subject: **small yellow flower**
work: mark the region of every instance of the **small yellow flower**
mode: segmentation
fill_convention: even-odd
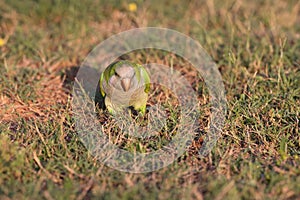
[[[4,39],[0,38],[0,47],[5,45],[6,41]]]
[[[135,12],[137,9],[137,5],[134,3],[129,3],[128,6],[128,10],[132,12]]]

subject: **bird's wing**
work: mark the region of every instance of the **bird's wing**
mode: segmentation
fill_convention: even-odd
[[[104,76],[104,72],[102,72],[100,77],[99,84],[100,92],[103,97],[105,96],[105,93],[103,87]]]
[[[148,73],[144,67],[142,65],[141,68],[141,75],[144,81],[145,87],[144,91],[146,92],[144,93],[148,93],[150,90],[150,78]]]

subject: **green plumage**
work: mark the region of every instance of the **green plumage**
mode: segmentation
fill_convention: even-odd
[[[117,111],[119,111],[125,108],[132,106],[135,110],[141,112],[139,113],[145,114],[146,109],[146,105],[150,88],[150,78],[145,68],[141,65],[127,61],[117,61],[108,66],[101,75],[99,83],[100,91],[101,94],[104,99],[105,105],[109,112],[113,114]]]

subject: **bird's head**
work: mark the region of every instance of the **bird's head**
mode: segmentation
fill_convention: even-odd
[[[128,64],[123,63],[125,64],[120,65],[115,68],[114,73],[109,80],[110,84],[114,86],[117,89],[126,92],[130,90],[135,84],[135,71],[133,67]]]

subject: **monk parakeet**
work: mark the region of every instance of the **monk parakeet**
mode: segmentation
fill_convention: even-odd
[[[113,114],[124,109],[124,108],[133,107],[137,111],[144,115],[146,111],[146,105],[148,97],[148,93],[150,89],[150,78],[145,68],[141,65],[126,61],[118,61],[111,64],[104,70],[100,77],[99,85],[101,94],[104,99],[105,106],[111,114]]]

